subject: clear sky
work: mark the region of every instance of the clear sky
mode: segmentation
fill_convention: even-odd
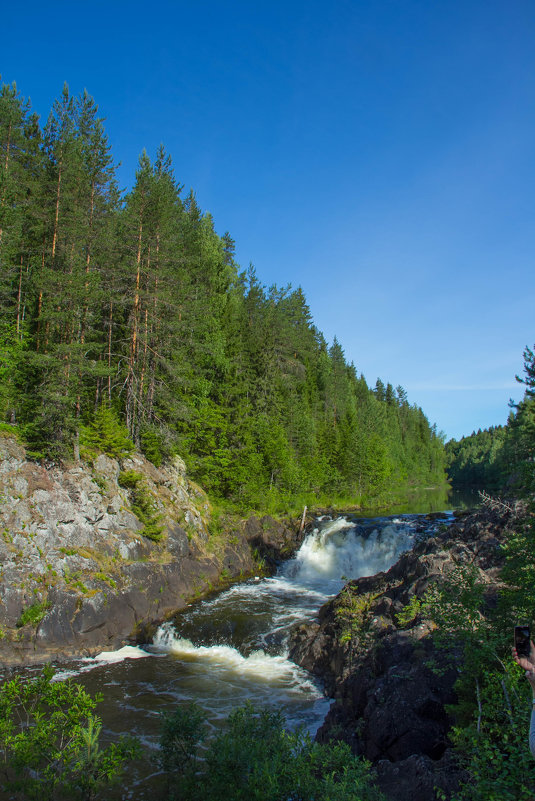
[[[522,349],[535,343],[535,3],[531,0],[268,0],[209,0],[74,2],[28,0],[21,7],[5,2],[1,16],[0,72],[5,83],[14,81],[44,121],[65,80],[74,95],[87,88],[101,107],[124,189],[132,186],[137,160],[144,147],[152,157],[161,141],[172,156],[178,181],[195,190],[200,207],[212,213],[218,233],[230,232],[237,244],[237,260],[245,269],[251,261],[264,284],[302,285],[316,323],[330,342],[336,334],[348,358],[373,386],[377,377],[403,387],[448,438],[507,421],[509,397],[519,401],[523,393],[513,376],[522,372]]]

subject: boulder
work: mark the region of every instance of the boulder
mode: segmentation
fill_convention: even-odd
[[[377,771],[379,785],[391,801],[436,801],[435,786],[449,797],[465,776],[451,749],[448,735],[452,722],[447,710],[455,701],[456,664],[460,664],[461,652],[447,659],[436,643],[433,624],[420,618],[416,612],[413,620],[402,624],[398,616],[413,598],[421,598],[429,587],[460,566],[471,565],[477,569],[489,605],[494,603],[500,583],[500,570],[504,559],[502,545],[513,522],[512,513],[485,510],[458,518],[450,527],[418,543],[413,550],[405,553],[389,571],[349,582],[339,595],[320,608],[317,621],[297,626],[290,635],[289,657],[324,680],[327,694],[335,699],[316,738],[321,742],[337,739],[347,741],[353,752],[370,759]],[[347,609],[352,610],[353,620],[348,616]]]

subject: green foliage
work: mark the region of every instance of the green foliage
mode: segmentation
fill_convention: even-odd
[[[142,453],[157,467],[161,466],[162,462],[170,460],[172,456],[176,453],[176,445],[175,438],[168,428],[159,426],[152,424],[145,423],[141,426],[140,433],[140,444]]]
[[[139,484],[143,482],[143,475],[137,471],[131,470],[127,470],[123,471],[120,471],[118,478],[118,484],[122,487],[128,489],[135,489]]]
[[[484,488],[493,490],[497,489],[503,484],[504,478],[503,449],[507,434],[506,427],[498,426],[474,433],[470,436],[464,437],[459,441],[451,440],[446,444],[447,467],[448,473],[454,487]]]
[[[189,703],[175,709],[173,713],[164,713],[162,717],[160,743],[159,762],[169,781],[173,775],[183,776],[186,782],[195,781],[197,747],[204,741],[206,734],[205,723],[203,713],[195,703]]]
[[[68,798],[92,801],[99,790],[110,784],[119,777],[126,761],[137,755],[137,746],[134,741],[125,739],[104,749],[99,744],[101,725],[93,711],[100,697],[93,699],[80,685],[70,682],[53,682],[53,669],[46,667],[40,677],[26,682],[19,676],[4,683],[0,689],[0,785],[10,798],[43,801]]]
[[[45,616],[51,605],[46,601],[41,602],[37,602],[23,610],[19,619],[17,622],[17,627],[21,627],[29,623],[36,627]]]
[[[133,470],[121,471],[118,478],[119,485],[130,490],[131,502],[131,507],[133,512],[143,525],[143,528],[140,533],[152,541],[157,542],[162,539],[164,528],[160,523],[162,516],[159,512],[157,505],[145,482],[141,473]]]
[[[530,515],[508,539],[505,548],[506,563],[500,576],[504,583],[497,598],[487,598],[479,570],[473,565],[460,567],[448,574],[440,585],[433,585],[421,602],[406,610],[406,620],[414,612],[432,619],[436,625],[435,640],[443,655],[448,656],[460,675],[456,683],[457,703],[448,710],[456,722],[451,735],[459,758],[468,775],[468,779],[450,801],[527,801],[533,797],[535,790],[535,764],[528,754],[528,738],[531,692],[521,670],[511,659],[512,630],[515,623],[532,620],[535,610],[535,570],[533,557],[535,541],[534,519]]]
[[[352,591],[351,585],[347,584],[337,598],[337,605],[335,609],[335,618],[340,630],[339,638],[342,643],[349,642],[356,647],[366,636],[370,619],[371,604],[375,596],[371,593],[357,593]]]
[[[0,437],[12,437],[18,440],[20,439],[20,433],[18,427],[14,425],[4,422],[0,422]]]
[[[472,685],[473,701],[471,717],[461,726],[456,726],[452,733],[452,739],[460,756],[462,765],[468,770],[470,778],[463,786],[461,791],[453,796],[451,801],[532,801],[535,791],[535,764],[527,751],[527,734],[529,727],[531,705],[526,681],[516,666],[510,662],[503,665],[502,670],[483,668],[480,680]]]
[[[535,358],[532,350],[526,347],[524,354],[524,378],[516,377],[518,381],[526,386],[524,399],[518,404],[510,403],[511,411],[506,426],[492,427],[463,438],[458,442],[452,439],[446,446],[447,468],[454,487],[476,487],[489,490],[503,490],[528,493],[535,489],[535,464],[533,460],[533,454],[535,447]]]
[[[256,709],[247,704],[230,715],[224,730],[209,743],[201,761],[197,756],[196,747],[203,738],[202,716],[190,706],[165,719],[162,743],[161,763],[167,773],[170,797],[191,801],[200,797],[209,801],[219,801],[223,798],[234,801],[284,801],[291,799],[298,801],[380,801],[383,797],[374,786],[369,764],[353,756],[345,743],[322,745],[312,742],[310,736],[301,730],[290,732],[285,730],[282,714],[268,708]]]
[[[19,421],[32,458],[53,460],[92,459],[100,452],[119,459],[132,451],[134,443],[157,467],[178,452],[185,458],[190,474],[216,497],[245,509],[286,510],[296,502],[316,505],[319,497],[369,503],[408,482],[427,487],[444,481],[443,441],[418,407],[410,406],[404,389],[378,381],[374,391],[347,361],[337,340],[329,347],[315,326],[301,288],[263,287],[252,269],[242,274],[234,260],[234,244],[229,234],[218,237],[211,215],[201,211],[192,192],[184,199],[167,152],[160,146],[153,161],[143,152],[131,191],[120,201],[109,144],[94,100],[85,92],[75,98],[65,85],[43,129],[15,88],[3,86],[0,95],[0,380],[0,419]],[[152,522],[145,529],[158,536]]]
[[[103,403],[96,412],[91,422],[87,425],[80,428],[80,448],[88,454],[99,452],[118,459],[128,455],[134,450],[134,444],[129,437],[127,428],[120,421],[115,411]]]
[[[409,602],[397,615],[397,621],[400,626],[406,626],[409,624],[413,623],[416,618],[419,617],[423,610],[422,608],[424,605],[421,599],[416,595],[414,595]]]

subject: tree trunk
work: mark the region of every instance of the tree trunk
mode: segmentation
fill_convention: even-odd
[[[136,261],[136,279],[134,299],[132,314],[132,330],[130,344],[130,350],[127,379],[126,423],[131,436],[134,436],[134,432],[136,425],[136,404],[135,381],[135,367],[138,345],[138,324],[140,297],[141,257],[143,224],[141,217],[138,232],[138,241]]]

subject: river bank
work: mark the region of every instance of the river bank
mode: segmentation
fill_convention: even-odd
[[[418,610],[426,592],[460,569],[469,566],[477,572],[477,584],[482,585],[484,602],[492,606],[500,586],[500,572],[504,559],[503,545],[515,524],[515,516],[509,509],[485,509],[461,517],[450,526],[423,540],[405,554],[386,572],[348,582],[341,593],[322,607],[316,621],[298,626],[290,636],[289,657],[325,682],[326,692],[335,699],[317,737],[320,742],[339,739],[348,743],[354,753],[368,758],[377,770],[379,786],[392,801],[435,801],[437,787],[449,798],[465,777],[452,750],[449,735],[453,721],[449,707],[456,702],[455,684],[462,664],[448,661],[436,644],[435,625]]]
[[[225,715],[239,675],[241,690],[254,700],[278,698],[281,708],[296,703],[293,723],[318,728],[319,740],[345,739],[355,753],[365,755],[376,767],[382,789],[395,801],[432,801],[436,784],[449,794],[462,776],[450,750],[448,705],[455,702],[456,671],[448,668],[438,679],[426,663],[435,656],[432,625],[418,616],[402,620],[404,610],[438,579],[462,564],[475,564],[491,596],[499,582],[500,547],[510,522],[505,514],[485,512],[443,522],[439,513],[364,520],[362,510],[354,510],[345,517],[323,522],[317,534],[310,532],[297,557],[286,562],[274,580],[242,582],[226,593],[190,606],[190,601],[222,585],[267,572],[294,553],[303,539],[298,518],[286,526],[269,517],[248,519],[229,532],[214,518],[207,496],[188,478],[181,460],[159,470],[137,454],[120,462],[100,455],[91,466],[47,467],[26,461],[22,447],[12,440],[0,440],[3,537],[1,541],[0,666],[26,665],[49,660],[66,661],[153,640],[135,655],[149,657],[107,667],[90,659],[68,668],[68,675],[79,675],[93,693],[102,686],[118,689],[116,710],[107,695],[107,713],[128,732],[132,725],[132,705],[124,710],[124,695],[143,698],[150,687],[139,731],[154,725],[155,709],[184,700],[187,686],[206,701],[214,695],[214,666],[221,686],[214,716]],[[162,537],[154,540],[144,534],[144,522],[134,513],[140,501],[132,486],[151,497],[153,528],[161,527]],[[320,680],[311,684],[305,672],[296,673],[286,658],[290,600],[308,621],[297,626],[290,637],[290,659]],[[156,629],[158,624],[182,609],[173,628]],[[320,684],[335,701],[327,715]],[[342,576],[359,576],[342,588]]]
[[[101,454],[91,464],[43,465],[27,460],[24,449],[14,438],[0,437],[0,666],[18,665],[92,655],[101,650],[110,650],[149,638],[158,623],[204,593],[259,572],[284,555],[288,556],[299,542],[298,527],[294,530],[270,517],[239,522],[227,531],[216,530],[208,497],[200,487],[188,479],[184,463],[178,457],[168,466],[157,468],[138,453],[120,461]]]

